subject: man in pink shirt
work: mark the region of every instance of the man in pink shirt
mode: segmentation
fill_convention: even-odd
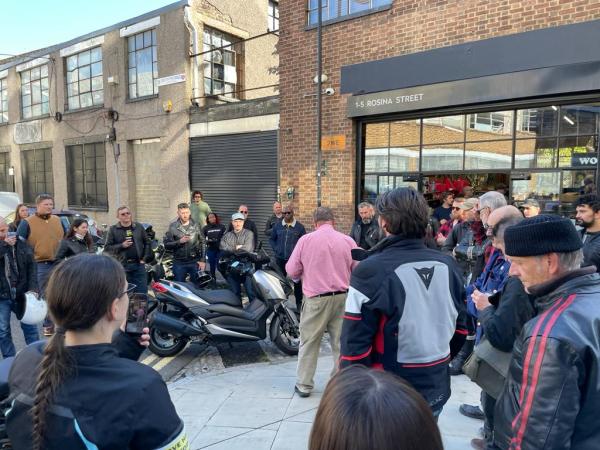
[[[314,387],[314,379],[321,342],[324,332],[328,330],[334,361],[333,375],[337,369],[340,350],[340,340],[346,296],[352,270],[357,263],[352,260],[351,250],[357,246],[354,240],[334,229],[334,215],[330,208],[320,207],[315,210],[314,217],[315,231],[305,235],[300,238],[286,265],[288,276],[294,280],[302,279],[303,300],[300,327],[300,345],[295,392],[302,397],[308,397]]]

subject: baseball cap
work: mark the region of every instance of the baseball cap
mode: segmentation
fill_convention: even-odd
[[[239,212],[237,213],[232,214],[231,219],[232,221],[237,220],[245,220],[245,216]]]
[[[460,206],[459,204],[460,209],[465,210],[470,210],[477,207],[478,202],[478,198],[472,198],[465,200]]]
[[[540,208],[540,205],[538,201],[532,198],[528,199],[526,199],[522,206],[524,208],[533,206],[534,207]]]

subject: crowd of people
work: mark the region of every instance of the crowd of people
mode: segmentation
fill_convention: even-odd
[[[483,420],[482,435],[470,442],[475,449],[593,449],[600,441],[599,406],[600,334],[600,198],[594,193],[579,197],[576,218],[579,229],[568,218],[539,214],[539,204],[531,198],[520,209],[508,204],[503,192],[491,191],[479,196],[443,193],[440,206],[432,211],[421,194],[410,188],[398,188],[379,195],[374,205],[361,202],[349,236],[336,230],[334,210],[319,206],[314,212],[310,233],[294,216],[293,206],[276,202],[263,233],[268,237],[277,264],[294,282],[296,304],[300,319],[300,344],[295,391],[299,397],[311,396],[322,338],[327,332],[335,365],[317,413],[310,438],[310,449],[347,450],[353,448],[442,449],[437,421],[451,395],[451,376],[464,373],[481,388],[481,405],[460,405],[460,413]],[[45,296],[55,329],[48,343],[32,345],[18,355],[11,376],[11,396],[15,402],[6,423],[17,448],[57,448],[66,441],[92,443],[98,447],[187,448],[185,433],[160,376],[135,361],[148,342],[148,330],[135,338],[120,331],[125,318],[129,293],[146,291],[146,273],[142,269],[151,256],[150,242],[141,224],[134,222],[129,208],[122,206],[107,236],[104,255],[93,255],[86,223],[75,220],[66,234],[59,219],[52,215],[52,198],[39,196],[35,215],[17,214],[19,222],[12,230],[0,220],[0,261],[6,277],[0,277],[0,349],[5,357],[15,355],[10,335],[10,306],[28,291]],[[259,233],[246,205],[240,205],[227,227],[203,200],[201,193],[193,192],[192,202],[177,205],[177,219],[170,225],[163,242],[174,254],[174,276],[181,281],[208,267],[214,275],[221,254],[256,251]],[[227,280],[234,293],[253,299],[252,284],[232,275]],[[118,429],[110,425],[131,411],[143,411],[136,421]],[[21,325],[28,344],[38,340],[37,330]],[[107,391],[106,377],[118,379],[121,392]],[[56,414],[56,405],[71,415]]]

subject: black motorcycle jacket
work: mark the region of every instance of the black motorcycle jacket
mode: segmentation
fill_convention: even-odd
[[[366,228],[364,239],[366,244],[364,249],[368,250],[376,245],[380,241],[384,238],[384,234],[378,224],[376,216],[371,220],[370,224],[366,225],[367,229]],[[353,223],[349,236],[360,246],[361,244],[361,233],[363,225],[361,218]]]
[[[60,243],[55,256],[55,260],[58,261],[77,255],[81,253],[89,253],[93,251],[93,250],[89,248],[85,240],[79,239],[74,236],[72,237],[63,239]]]
[[[199,226],[194,221],[190,219],[188,226],[184,226],[179,219],[170,224],[169,228],[164,238],[164,242],[165,248],[173,252],[173,258],[175,262],[186,263],[198,262],[204,259],[206,252],[204,236]],[[186,235],[190,237],[189,241],[185,243],[180,243],[179,240]]]
[[[122,263],[126,263],[127,249],[122,246],[123,242],[127,239],[125,228],[118,223],[109,228],[104,251],[111,254]],[[135,248],[140,259],[149,264],[154,258],[151,248],[151,242],[142,224],[134,221],[131,226],[133,234],[133,240]]]
[[[386,238],[370,251],[368,258],[360,262],[352,273],[346,304],[341,339],[341,367],[353,364],[360,364],[393,372],[406,380],[424,397],[434,411],[441,409],[450,397],[450,378],[448,367],[451,356],[451,340],[456,339],[461,342],[454,347],[460,348],[467,333],[463,283],[459,268],[452,258],[436,250],[426,248],[422,239],[407,239],[397,236]]]
[[[116,346],[121,346],[124,340],[132,340],[127,336],[121,336],[121,342],[113,340],[113,344],[99,344],[68,347],[73,358],[74,370],[60,385],[48,411],[43,446],[44,450],[131,449],[189,449],[182,420],[177,415],[164,382],[156,371],[135,361],[121,357]],[[11,408],[7,414],[7,430],[14,450],[29,450],[32,446],[32,420],[30,412],[35,395],[35,385],[44,348],[44,341],[27,347],[16,355],[9,377]],[[124,348],[132,357],[136,354],[129,348]]]
[[[600,443],[600,275],[595,273],[595,268],[584,268],[569,273],[557,280],[530,288],[530,293],[536,297],[535,304],[538,315],[526,323],[513,349],[513,355],[504,389],[497,401],[494,422],[494,443],[502,449],[539,450],[598,450]]]
[[[582,231],[582,239],[584,240],[584,244],[582,249],[584,256],[584,261],[582,266],[589,266],[593,265],[596,266],[597,271],[600,271],[600,232],[590,233],[586,233],[584,228]]]

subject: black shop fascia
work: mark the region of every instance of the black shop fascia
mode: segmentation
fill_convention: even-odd
[[[356,202],[375,199],[380,192],[402,186],[412,186],[423,192],[433,207],[444,191],[453,190],[459,195],[466,185],[471,186],[476,197],[489,190],[501,190],[513,204],[519,205],[529,198],[536,198],[544,212],[573,216],[577,195],[598,185],[598,147],[600,124],[600,53],[594,43],[600,41],[600,21],[549,28],[341,67],[341,94],[348,94],[347,115],[357,122],[357,180]]]

